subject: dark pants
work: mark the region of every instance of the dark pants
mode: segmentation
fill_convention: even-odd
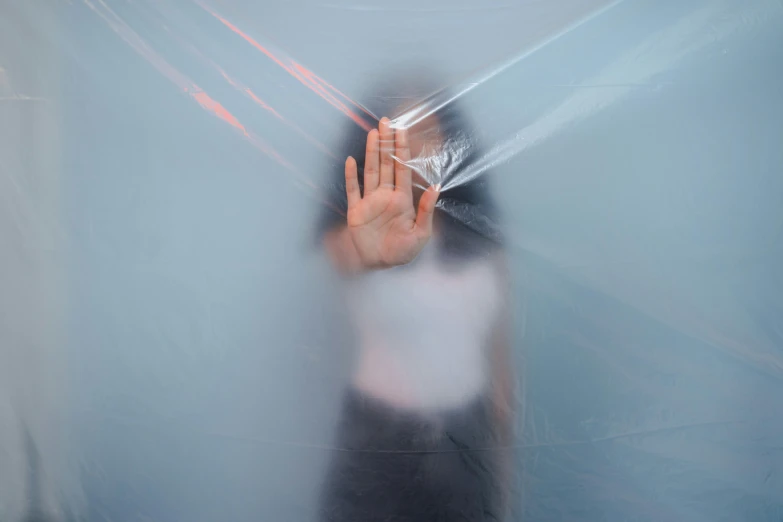
[[[489,400],[478,400],[462,409],[428,417],[397,410],[377,400],[365,398],[353,390],[346,396],[343,414],[338,433],[338,446],[326,478],[321,502],[320,521],[328,522],[478,522],[502,520],[498,466],[501,450],[494,449],[500,445],[491,421]]]

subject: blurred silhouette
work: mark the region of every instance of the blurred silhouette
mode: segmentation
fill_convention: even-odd
[[[443,106],[429,99],[392,120],[383,117],[369,133],[352,128],[346,141],[344,169],[335,175],[331,207],[344,210],[345,214],[326,210],[318,229],[335,268],[343,276],[345,303],[352,319],[357,346],[356,364],[344,401],[336,451],[325,483],[320,510],[322,521],[466,521],[505,520],[509,507],[513,378],[510,359],[508,276],[502,238],[480,233],[497,227],[470,227],[479,221],[470,216],[497,217],[485,176],[440,194],[441,185],[458,177],[480,153],[475,137],[455,101]],[[400,107],[369,107],[381,115]],[[374,100],[399,100],[399,96],[377,95]]]

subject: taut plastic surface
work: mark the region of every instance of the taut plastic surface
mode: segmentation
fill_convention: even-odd
[[[339,296],[342,285],[319,243],[324,227],[345,222],[344,160],[385,115],[395,128],[418,128],[435,115],[444,143],[420,148],[409,162],[418,190],[440,183],[439,212],[503,248],[509,270],[513,334],[508,365],[514,376],[513,441],[461,450],[464,455],[501,448],[511,474],[509,521],[780,521],[783,517],[783,9],[781,0],[555,0],[545,1],[451,0],[249,2],[236,0],[6,0],[0,4],[0,521],[324,521],[324,489],[340,455],[352,452],[355,432],[345,428],[345,386],[355,381],[357,335]],[[436,396],[453,380],[469,388],[471,378],[457,372],[458,325],[466,330],[487,311],[480,289],[454,291],[444,267],[421,285],[380,294],[389,310],[420,314],[389,333],[427,331],[443,350],[417,368]],[[410,450],[404,436],[388,431],[380,439],[390,453]],[[479,428],[448,417],[467,438],[484,436]],[[383,480],[368,493],[384,500]],[[468,248],[444,243],[444,253]],[[456,106],[464,117],[450,126]]]

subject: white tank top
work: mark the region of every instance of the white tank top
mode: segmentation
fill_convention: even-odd
[[[499,275],[491,259],[482,259],[466,262],[463,266],[445,267],[437,259],[435,247],[431,242],[411,265],[371,273],[347,282],[346,295],[349,313],[358,334],[359,354],[357,366],[353,375],[353,385],[360,391],[397,407],[421,410],[454,408],[468,403],[483,392],[488,382],[488,372],[486,351],[493,326],[502,306]]]

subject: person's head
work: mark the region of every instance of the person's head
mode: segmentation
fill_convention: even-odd
[[[466,183],[461,183],[460,176],[483,155],[476,131],[461,109],[459,101],[451,98],[446,90],[439,89],[418,77],[402,77],[396,82],[386,82],[374,91],[365,106],[366,110],[378,117],[387,116],[392,120],[392,126],[408,128],[408,139],[411,150],[411,165],[413,172],[414,196],[416,200],[429,185],[439,183],[447,188],[441,192],[434,222],[433,239],[444,261],[462,261],[484,256],[502,246],[498,223],[498,210],[490,191],[487,173]],[[343,212],[328,211],[323,215],[318,228],[322,231],[344,221],[347,208],[343,167],[341,161],[330,175],[327,197],[332,206]],[[338,150],[339,160],[351,156],[356,159],[360,174],[359,181],[362,186],[367,131],[352,120]],[[377,127],[379,121],[367,116],[368,125]]]

